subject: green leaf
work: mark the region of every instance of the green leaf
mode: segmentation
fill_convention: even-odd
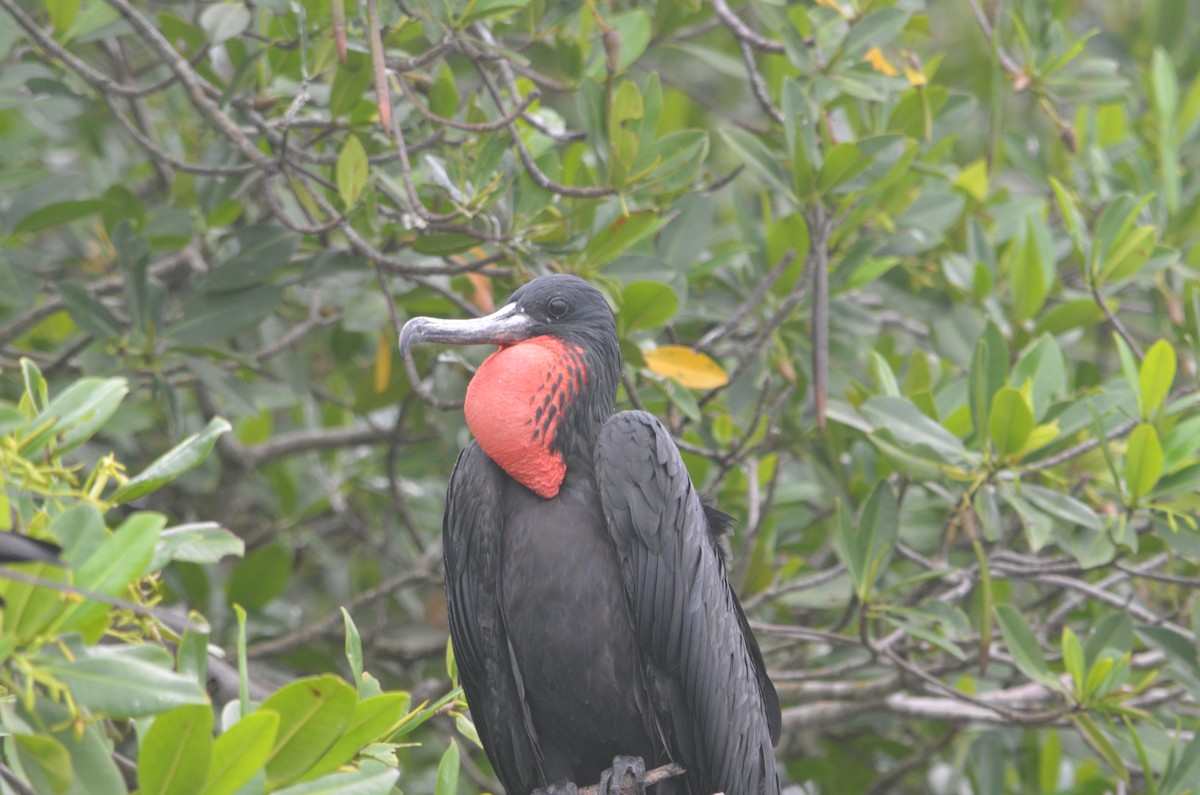
[[[1035,423],[1032,411],[1025,397],[1019,390],[1007,386],[997,392],[992,404],[989,422],[989,435],[1000,456],[1009,457],[1021,449],[1032,431]]]
[[[218,45],[238,36],[249,27],[252,21],[252,15],[247,6],[240,2],[211,4],[200,14],[199,23],[212,45]]]
[[[61,40],[65,31],[69,28],[81,8],[81,0],[46,0],[45,6],[58,38]]]
[[[361,638],[358,630],[348,610],[342,606],[341,611],[343,616],[345,628],[345,652],[353,677],[359,697],[363,696],[362,686],[364,666]]]
[[[394,792],[393,787],[400,774],[398,770],[376,761],[368,760],[362,764],[359,770],[345,773],[334,773],[312,781],[298,784],[279,790],[274,791],[273,795],[389,795]]]
[[[329,109],[331,118],[336,120],[348,115],[361,103],[373,80],[370,58],[363,52],[350,50],[345,63],[339,64],[329,92]]]
[[[908,22],[909,14],[896,8],[882,8],[871,12],[861,19],[850,29],[841,45],[841,51],[845,57],[856,60],[862,52],[873,46],[890,42],[904,29]]]
[[[31,427],[42,429],[36,435],[24,440],[20,451],[22,455],[31,456],[42,448],[51,438],[58,436],[58,452],[63,453],[72,449],[90,438],[103,427],[116,411],[128,392],[127,381],[122,378],[82,378],[72,384],[56,397],[49,404],[31,423]]]
[[[1136,275],[1148,262],[1157,244],[1157,231],[1154,226],[1146,225],[1133,228],[1123,236],[1117,244],[1111,247],[1104,256],[1099,278],[1102,283],[1110,281],[1118,282]]]
[[[1054,191],[1059,208],[1060,213],[1069,236],[1076,251],[1082,255],[1087,249],[1088,243],[1086,230],[1082,216],[1073,197],[1066,187],[1057,179],[1053,176],[1048,177]]]
[[[643,211],[616,218],[612,223],[589,240],[583,252],[584,260],[590,268],[599,269],[610,263],[642,239],[657,232],[667,222],[652,211]]]
[[[1093,530],[1100,530],[1104,524],[1095,511],[1082,502],[1066,493],[1030,484],[1023,484],[1020,492],[1042,511],[1068,524],[1081,526]]]
[[[230,424],[222,417],[213,417],[201,431],[186,438],[111,495],[108,499],[117,503],[129,502],[155,491],[201,463],[208,457],[219,436],[231,430]]]
[[[761,177],[780,195],[788,197],[793,204],[800,204],[799,200],[793,193],[785,173],[775,156],[758,138],[741,129],[727,127],[720,130],[721,135],[734,151],[740,161]]]
[[[97,340],[106,340],[122,335],[121,324],[104,303],[89,290],[83,286],[74,282],[62,282],[57,286],[64,305],[79,328]]]
[[[12,734],[17,755],[37,795],[66,795],[71,786],[71,762],[68,752],[62,743],[52,737],[42,734]]]
[[[1058,782],[1061,770],[1062,752],[1061,733],[1054,728],[1040,733],[1043,738],[1039,744],[1038,755],[1038,768],[1039,788],[1041,795],[1053,795],[1059,791]]]
[[[925,447],[946,462],[960,462],[966,458],[966,451],[960,440],[935,421],[931,419],[906,397],[873,397],[860,407],[864,417],[878,428],[887,428],[901,444]]]
[[[372,743],[384,741],[409,709],[411,699],[408,693],[390,692],[362,700],[358,704],[352,719],[333,745],[306,775],[306,779],[315,778],[334,770],[351,761],[361,749]]]
[[[611,107],[608,132],[612,158],[614,186],[618,189],[624,188],[627,175],[637,159],[640,140],[639,135],[640,122],[644,114],[644,105],[642,96],[636,84],[630,81],[622,81],[617,89]]]
[[[82,588],[109,596],[119,596],[128,585],[146,574],[162,529],[166,523],[166,517],[158,513],[138,512],[128,517],[117,529],[77,570],[75,583]],[[77,606],[63,617],[64,628],[78,627],[110,609],[106,603],[90,601]]]
[[[295,681],[276,692],[262,704],[262,709],[274,711],[280,715],[280,730],[266,764],[268,786],[277,787],[294,781],[310,769],[335,743],[354,716],[358,704],[355,689],[332,674]]]
[[[419,253],[431,256],[443,257],[468,251],[478,245],[479,241],[477,237],[463,233],[453,232],[441,232],[423,235],[416,238],[413,242],[413,249]]]
[[[1168,127],[1174,123],[1178,107],[1179,91],[1178,79],[1169,54],[1160,46],[1155,48],[1151,62],[1151,95],[1156,113],[1160,117],[1159,124]]]
[[[458,109],[460,99],[453,72],[445,61],[442,61],[436,71],[436,76],[429,90],[429,107],[433,113],[444,118],[453,118]],[[364,173],[365,171],[365,150],[364,152]]]
[[[451,738],[447,749],[442,756],[438,766],[435,790],[435,795],[458,795],[458,782],[460,763],[460,752],[456,741]]]
[[[226,293],[242,291],[262,284],[277,271],[287,266],[300,241],[300,236],[282,226],[271,224],[259,224],[240,229],[226,237],[226,242],[237,246],[237,252],[203,279],[198,286],[204,293]]]
[[[1173,347],[1166,339],[1160,339],[1147,351],[1140,367],[1139,380],[1139,401],[1142,418],[1148,420],[1162,405],[1174,382],[1176,371],[1176,355]]]
[[[1045,246],[1041,238],[1050,236],[1039,216],[1032,216],[1028,219],[1026,234],[1013,252],[1010,263],[1010,274],[1016,317],[1021,320],[1032,318],[1039,312],[1044,304],[1054,277],[1054,262],[1046,256],[1052,257],[1052,248]]]
[[[1083,646],[1073,631],[1068,627],[1064,627],[1062,632],[1061,647],[1064,666],[1066,671],[1072,678],[1074,690],[1077,698],[1082,697],[1086,670]]]
[[[126,795],[127,787],[112,757],[112,741],[105,735],[103,722],[92,722],[77,733],[71,712],[67,707],[46,698],[39,698],[34,701],[32,714],[21,709],[21,717],[36,727],[41,736],[51,736],[65,747],[70,757],[72,773],[72,784],[68,795]]]
[[[474,22],[489,18],[509,15],[525,7],[531,0],[476,0],[467,4],[467,8],[455,27],[462,29]]]
[[[347,136],[336,163],[336,184],[345,209],[350,210],[357,202],[367,184],[369,166],[367,154],[358,136],[352,134]]]
[[[179,642],[176,653],[176,668],[182,674],[191,675],[201,687],[207,687],[208,662],[209,652],[208,645],[211,632],[211,627],[201,614],[195,611],[189,611],[187,618],[187,623]]]
[[[213,752],[213,711],[207,704],[181,706],[159,715],[141,739],[138,760],[139,795],[196,795],[201,789],[210,764]]]
[[[100,212],[104,206],[104,202],[97,200],[80,200],[78,201],[69,201],[47,205],[33,211],[23,217],[15,226],[14,233],[36,233],[72,222]],[[73,0],[77,7],[80,0]]]
[[[1088,667],[1094,666],[1099,659],[1106,654],[1119,656],[1129,653],[1132,647],[1134,631],[1131,618],[1125,613],[1115,612],[1102,619],[1085,643],[1085,656]]]
[[[163,531],[149,567],[149,571],[158,571],[173,561],[203,564],[212,564],[229,555],[241,557],[244,553],[245,542],[228,530],[212,522],[199,522],[172,527]]]
[[[208,705],[208,696],[192,677],[170,671],[171,657],[164,650],[150,647],[150,651],[160,653],[152,655],[135,647],[93,647],[91,656],[72,661],[58,660],[42,660],[43,669],[67,686],[77,703],[93,711],[118,719],[155,714],[181,705],[196,704]]]
[[[1073,714],[1068,716],[1078,727],[1090,746],[1103,758],[1120,778],[1125,781],[1129,781],[1129,773],[1119,753],[1109,739],[1087,715],[1081,714]]]
[[[237,564],[230,579],[226,592],[228,603],[241,605],[252,610],[260,610],[284,592],[292,572],[292,553],[286,546],[277,543],[262,546]]]
[[[184,319],[170,329],[170,335],[176,342],[186,345],[205,345],[223,341],[255,328],[272,313],[283,297],[283,288],[272,284],[263,284],[247,290],[230,293],[201,293],[186,301],[183,306]]]
[[[1007,646],[1019,670],[1032,680],[1048,684],[1052,683],[1057,687],[1057,680],[1051,675],[1042,651],[1032,630],[1019,611],[1008,605],[996,605],[995,613]]]
[[[838,545],[856,588],[859,600],[869,601],[874,584],[886,569],[897,540],[899,508],[892,490],[886,481],[879,481],[864,505],[856,528],[852,529],[844,522],[839,532]]]
[[[619,326],[625,334],[638,330],[656,328],[663,325],[673,317],[679,306],[679,297],[671,286],[662,282],[639,281],[627,285],[622,293],[617,317]]]
[[[990,321],[976,343],[968,375],[968,392],[971,411],[972,426],[975,431],[976,445],[982,448],[994,397],[1004,385],[1008,375],[1009,356],[1008,347],[1003,335],[994,322]]]
[[[836,145],[827,153],[817,179],[817,191],[822,194],[827,193],[865,171],[871,164],[871,159],[865,156],[855,143],[844,142]]]
[[[245,716],[217,738],[212,751],[212,761],[200,795],[234,795],[263,768],[274,745],[280,719],[278,713],[264,708]]]
[[[1127,484],[1132,500],[1136,502],[1151,492],[1162,474],[1163,456],[1161,445],[1156,431],[1153,426],[1144,423],[1137,426],[1130,435],[1125,453],[1125,468]]]

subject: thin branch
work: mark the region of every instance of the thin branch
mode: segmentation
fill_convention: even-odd
[[[1077,444],[1059,453],[1037,461],[1021,469],[1026,472],[1036,472],[1052,468],[1084,454],[1094,449],[1100,445],[1101,440],[1097,438],[1091,438]],[[1115,427],[1105,435],[1104,440],[1109,441],[1120,438],[1130,433],[1138,424],[1139,420],[1128,420]]]
[[[642,782],[646,788],[665,780],[682,775],[687,772],[677,764],[671,763],[646,772]],[[619,795],[638,795],[639,791],[635,783],[627,779],[621,783]],[[578,795],[606,795],[605,791],[601,789],[599,784],[578,788]]]
[[[783,114],[780,109],[775,106],[770,99],[765,80],[757,66],[751,46],[743,39],[739,43],[752,91],[759,104],[770,117],[777,123],[782,125],[785,121]]]
[[[301,647],[319,638],[338,634],[345,623],[340,609],[324,618],[279,637],[251,645],[247,650],[248,656],[256,658],[280,655]],[[347,611],[352,613],[365,606],[388,597],[401,589],[434,582],[436,578],[432,572],[433,564],[441,555],[440,543],[431,547],[416,565],[415,569],[392,578],[358,595],[345,606]]]
[[[106,0],[139,34],[139,38],[153,50],[177,76],[192,102],[217,129],[234,143],[247,158],[261,168],[271,172],[276,169],[273,159],[262,153],[240,128],[207,94],[203,82],[187,61],[182,58],[157,28],[126,0]]]
[[[752,30],[732,11],[724,0],[713,0],[712,4],[716,15],[720,20],[741,43],[769,53],[782,54],[786,51],[783,45],[765,38]]]
[[[985,37],[994,44],[1001,64],[1005,70],[1014,80],[1027,79],[1023,69],[1011,58],[1000,44],[995,32],[994,27],[979,4],[978,0],[968,0],[974,15]]]

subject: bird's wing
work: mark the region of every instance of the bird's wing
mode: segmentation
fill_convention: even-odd
[[[747,795],[779,792],[771,747],[778,736],[781,707],[763,666],[762,658],[726,576],[719,549],[710,534],[705,510],[670,435],[654,417],[644,412],[622,412],[609,419],[601,431],[595,454],[596,475],[609,533],[620,560],[631,617],[648,670],[675,759],[687,769],[695,791]]]
[[[502,561],[501,556],[501,471],[473,440],[460,454],[449,483],[443,529],[448,616],[456,663],[474,722],[495,771],[509,795],[523,795],[544,784],[541,773],[542,761],[524,695],[524,686],[511,651],[500,607]]]

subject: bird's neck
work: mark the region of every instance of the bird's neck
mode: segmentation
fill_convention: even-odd
[[[554,337],[544,336],[499,349],[482,363],[468,386],[465,408],[467,424],[485,453],[511,477],[540,496],[548,499],[557,495],[565,477],[569,452],[568,436],[587,429],[586,416],[581,415],[589,388],[589,368],[584,350],[579,346]]]

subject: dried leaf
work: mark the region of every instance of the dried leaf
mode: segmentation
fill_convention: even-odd
[[[674,379],[684,386],[693,389],[711,389],[725,386],[728,382],[728,375],[718,363],[705,354],[693,351],[685,346],[667,345],[644,353],[648,369],[657,374]]]

